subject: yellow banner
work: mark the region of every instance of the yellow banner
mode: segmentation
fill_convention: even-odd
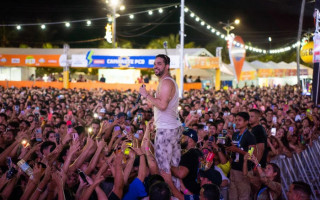
[[[206,69],[215,69],[219,68],[219,58],[217,57],[203,57],[189,56],[187,60],[187,66],[191,68]]]

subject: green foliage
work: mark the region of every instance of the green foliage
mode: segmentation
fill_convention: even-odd
[[[26,44],[21,44],[20,43],[19,48],[31,48]]]

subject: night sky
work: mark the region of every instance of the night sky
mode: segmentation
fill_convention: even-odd
[[[236,18],[241,19],[241,24],[232,32],[243,37],[245,42],[251,42],[252,45],[261,48],[269,48],[268,36],[272,37],[272,48],[280,47],[292,44],[296,41],[300,11],[301,0],[192,0],[187,0],[186,5],[201,18],[214,27],[225,33],[220,22],[232,21]],[[1,19],[0,24],[14,24],[37,23],[65,21],[97,18],[106,16],[110,11],[104,0],[36,0],[28,1],[17,0],[13,1],[2,2],[0,16]],[[61,47],[63,42],[69,42],[71,47],[96,47],[97,42],[81,43],[74,43],[76,42],[89,40],[104,37],[105,33],[104,27],[107,20],[101,20],[99,21],[93,21],[91,26],[87,27],[85,22],[76,24],[72,23],[70,28],[66,28],[63,24],[57,25],[48,25],[45,31],[41,30],[39,26],[22,26],[22,30],[18,31],[15,26],[11,27],[0,27],[0,31],[1,41],[7,40],[6,46],[18,46],[22,43],[26,44],[32,47],[38,47],[46,41]],[[163,36],[179,33],[179,23],[180,9],[172,7],[167,9],[161,14],[155,12],[151,17],[147,13],[136,15],[132,20],[127,16],[119,17],[117,21],[117,36],[119,40],[129,40],[133,42],[134,48],[141,48],[151,40]],[[212,40],[222,40],[211,33],[204,27],[191,18],[189,13],[186,13],[185,24],[186,42],[194,41],[198,47],[203,47]],[[126,10],[118,13],[125,14],[147,10],[181,2],[174,0],[123,0]],[[313,17],[314,3],[307,1],[304,17],[303,33],[309,32],[314,32]]]

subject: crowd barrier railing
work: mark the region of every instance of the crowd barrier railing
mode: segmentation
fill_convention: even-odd
[[[311,186],[312,194],[312,200],[320,199],[320,160],[319,162],[320,154],[320,136],[318,140],[314,140],[311,145],[307,145],[307,148],[299,154],[294,153],[292,158],[287,157],[283,155],[279,155],[274,159],[270,162],[277,164],[281,171],[282,194],[283,198],[287,200],[287,196],[286,192],[289,191],[290,184],[295,181],[303,181],[307,183]]]
[[[103,83],[96,81],[92,81],[88,82],[70,82],[69,86],[70,86],[71,89],[76,88],[87,89],[89,90],[95,88],[101,88],[107,90],[127,90],[129,89],[134,90],[138,90],[141,86],[141,84],[117,84]],[[54,82],[32,81],[0,81],[0,86],[2,86],[6,88],[14,86],[19,88],[24,87],[41,87],[39,88],[46,87],[44,88],[51,87],[61,89],[63,88],[63,83],[61,82]],[[192,89],[201,89],[202,87],[201,83],[185,83],[184,86],[184,91],[188,91]],[[147,88],[147,89],[151,89],[156,90],[158,85],[159,84],[149,83],[150,84],[145,84]]]

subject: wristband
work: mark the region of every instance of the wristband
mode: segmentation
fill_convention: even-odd
[[[256,166],[255,164],[254,170],[255,170],[259,167],[261,167],[260,163],[259,162]]]
[[[38,187],[37,186],[37,191],[42,192],[44,191]]]
[[[149,149],[149,147],[146,147],[145,150],[148,151]]]

